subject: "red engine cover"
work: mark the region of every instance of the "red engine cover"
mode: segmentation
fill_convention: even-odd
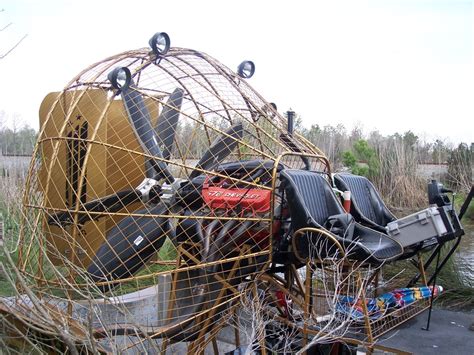
[[[264,213],[270,210],[271,190],[232,188],[228,189],[216,186],[209,186],[205,183],[202,190],[203,200],[207,206],[212,209],[230,209],[241,208],[242,211],[251,211],[254,213]]]

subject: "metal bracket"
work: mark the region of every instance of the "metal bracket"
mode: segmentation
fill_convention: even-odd
[[[153,186],[158,185],[158,181],[154,179],[150,178],[145,178],[136,189],[139,190],[142,195],[142,201],[145,203],[149,201],[150,197],[150,191]]]
[[[174,204],[176,191],[181,187],[182,182],[186,181],[186,179],[179,178],[175,178],[174,182],[170,184],[169,183],[165,183],[161,186],[162,192],[160,196],[161,201],[165,203],[165,204],[169,206],[173,204]]]

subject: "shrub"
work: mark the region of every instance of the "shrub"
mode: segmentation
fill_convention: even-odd
[[[452,151],[448,160],[448,183],[453,189],[463,191],[468,191],[472,185],[472,168],[474,151],[473,153],[465,143],[460,143],[458,147]]]

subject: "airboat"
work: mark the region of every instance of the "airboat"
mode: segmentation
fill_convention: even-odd
[[[203,52],[170,46],[170,37],[163,32],[153,35],[147,48],[124,52],[95,63],[71,80],[64,90],[46,95],[39,110],[40,130],[26,182],[15,279],[17,296],[1,299],[2,330],[14,347],[33,345],[47,352],[92,353],[289,353],[310,351],[325,344],[344,344],[350,348],[378,349],[378,339],[405,321],[429,309],[440,288],[435,277],[457,247],[464,231],[448,190],[434,180],[428,184],[428,208],[397,219],[385,205],[373,184],[366,177],[333,172],[325,154],[295,130],[293,112],[283,115],[248,84],[256,65],[248,60],[241,63],[235,72]],[[382,274],[386,267],[407,260],[413,274],[410,282],[389,290]],[[450,250],[441,256],[442,247]]]

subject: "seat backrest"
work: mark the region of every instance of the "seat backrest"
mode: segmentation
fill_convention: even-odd
[[[329,216],[345,213],[342,206],[336,197],[331,187],[327,181],[321,174],[309,171],[284,169],[281,173],[281,178],[284,184],[291,215],[293,227],[297,229],[316,224],[316,226],[322,226]]]
[[[374,185],[365,177],[346,173],[334,174],[334,180],[338,189],[343,190],[349,190],[351,193],[351,214],[357,219],[361,219],[361,222],[368,222],[382,228],[384,227],[390,222],[396,219],[396,218],[385,205]]]

